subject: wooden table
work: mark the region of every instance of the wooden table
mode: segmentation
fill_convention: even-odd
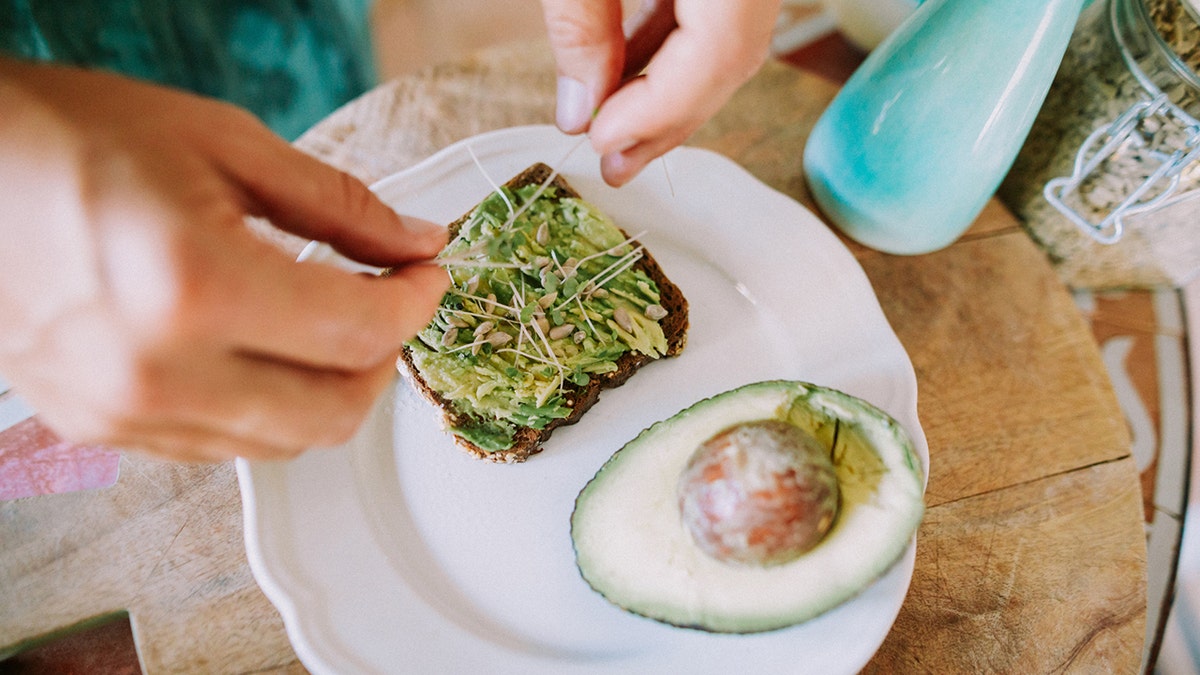
[[[1138,479],[1122,418],[1090,332],[1046,261],[1009,214],[993,201],[966,235],[949,249],[919,257],[894,257],[849,244],[874,285],[883,308],[915,365],[920,391],[919,413],[932,451],[926,517],[919,533],[916,566],[909,597],[868,672],[1108,672],[1135,673],[1142,655],[1145,617],[1145,549]],[[231,464],[188,466],[125,456],[117,486],[100,491],[24,499],[0,504],[0,645],[10,645],[107,612],[128,610],[145,672],[302,672],[275,611],[256,586],[245,561],[236,478]],[[555,77],[545,48],[524,46],[499,50],[384,85],[326,119],[298,142],[299,147],[369,182],[401,169],[466,136],[511,125],[551,122]],[[727,154],[767,184],[811,206],[799,161],[805,138],[837,88],[832,83],[778,63],[768,64],[691,143]]]

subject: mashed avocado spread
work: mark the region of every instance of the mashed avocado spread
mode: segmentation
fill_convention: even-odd
[[[429,386],[450,402],[462,423],[450,430],[490,453],[511,448],[519,427],[543,428],[553,420],[570,416],[573,392],[596,376],[617,370],[616,360],[631,350],[657,359],[669,349],[659,321],[666,316],[656,284],[634,264],[644,256],[643,250],[594,207],[579,199],[560,195],[553,186],[528,185],[517,189],[500,188],[475,208],[439,257],[453,280],[433,321],[407,344],[412,362]]]

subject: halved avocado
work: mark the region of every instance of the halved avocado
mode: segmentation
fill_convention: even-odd
[[[852,598],[891,567],[907,549],[923,515],[923,470],[910,438],[895,420],[869,403],[838,391],[802,382],[770,381],[748,385],[701,401],[642,432],[609,459],[578,495],[570,526],[578,568],[588,584],[610,602],[630,612],[676,626],[726,633],[749,633],[775,630],[809,620]],[[813,435],[830,453],[840,488],[840,505],[834,524],[817,546],[789,562],[768,566],[742,565],[719,561],[700,550],[682,524],[676,488],[682,471],[697,448],[715,435],[737,424],[758,420],[783,420]]]

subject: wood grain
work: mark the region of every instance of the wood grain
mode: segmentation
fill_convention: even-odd
[[[873,256],[861,261],[899,338],[909,351],[919,381],[919,412],[931,446],[931,476],[926,502],[935,505],[1130,455],[1127,433],[1089,328],[1060,283],[1051,276],[1029,273],[1047,264],[1023,233],[1015,232],[961,242],[945,250],[920,257]],[[1100,410],[1114,410],[1110,416],[1095,415]],[[970,292],[949,292],[954,287],[974,290]]]
[[[18,500],[0,504],[0,571],[4,592],[0,607],[0,645],[8,645],[117,610],[128,610],[145,672],[249,672],[296,661],[278,614],[258,589],[246,561],[242,537],[241,510],[233,464],[198,465],[174,464],[127,454],[122,457],[119,480],[113,488]]]
[[[1128,527],[1100,525],[1129,523],[1130,506],[1139,499],[1139,488],[1129,480],[1133,460],[1127,458],[1061,474],[931,508],[918,534],[917,563],[910,592],[895,625],[867,672],[996,673],[1136,673],[1141,657],[1146,602],[1144,586],[1138,583],[1145,565],[1141,535]]]
[[[930,444],[932,466],[912,588],[892,632],[868,672],[1135,672],[1141,655],[1145,616],[1145,552],[1137,477],[1119,410],[1089,331],[1045,259],[1006,211],[993,201],[958,244],[919,258],[884,255],[849,242],[876,289],[881,305],[914,362],[920,390],[919,412]],[[0,503],[0,645],[11,645],[91,616],[128,608],[145,670],[149,672],[302,672],[275,611],[254,583],[245,560],[237,487],[232,465],[185,466],[126,456],[114,489]],[[555,72],[544,44],[500,49],[388,83],[333,114],[298,141],[297,146],[369,183],[413,164],[459,139],[494,128],[551,121]],[[811,206],[800,167],[805,137],[837,88],[818,77],[772,62],[690,141],[729,156],[768,185]]]

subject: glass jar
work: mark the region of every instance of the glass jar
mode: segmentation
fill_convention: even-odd
[[[1071,285],[1090,288],[1177,285],[1200,273],[1200,119],[1200,19],[1191,0],[1110,0],[1095,3],[1082,14],[1053,85],[1025,143],[998,193],[1046,250],[1062,276]]]

